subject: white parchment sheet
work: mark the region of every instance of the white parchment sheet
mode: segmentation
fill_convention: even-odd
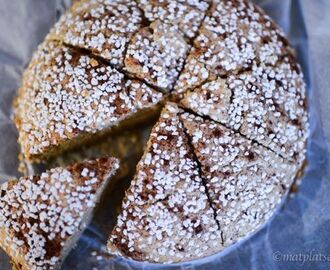
[[[296,48],[298,58],[303,68],[308,89],[311,133],[308,148],[308,168],[298,192],[286,199],[276,214],[262,229],[252,236],[234,245],[223,252],[207,258],[186,263],[168,266],[135,262],[120,258],[107,258],[104,254],[107,232],[102,229],[102,219],[107,217],[100,214],[87,229],[74,249],[64,263],[62,270],[110,270],[145,269],[149,270],[160,269],[194,269],[198,270],[239,269],[330,269],[330,182],[328,150],[330,142],[330,0],[255,0],[278,22],[288,35],[291,42]],[[7,181],[9,177],[20,175],[17,170],[18,158],[17,132],[10,118],[12,100],[20,83],[22,72],[28,63],[33,52],[54,23],[70,4],[70,0],[0,0],[0,183]],[[11,267],[4,252],[0,251],[0,270],[10,270]]]

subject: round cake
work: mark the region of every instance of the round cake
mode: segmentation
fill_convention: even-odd
[[[294,51],[282,31],[265,12],[248,0],[136,0],[78,0],[59,20],[35,53],[23,76],[22,84],[14,103],[15,115],[22,155],[29,164],[41,162],[106,135],[143,125],[150,119],[158,117],[149,137],[143,156],[137,165],[135,175],[125,196],[116,226],[110,234],[108,246],[109,253],[136,260],[160,263],[183,262],[211,255],[250,235],[263,225],[273,213],[303,168],[308,134],[308,110],[302,71],[295,58]]]

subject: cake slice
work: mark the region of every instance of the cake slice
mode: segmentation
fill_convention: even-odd
[[[293,182],[297,173],[300,168],[298,164],[289,162],[280,157],[271,151],[245,138],[231,130],[219,124],[209,120],[205,120],[190,113],[183,113],[181,118],[194,147],[194,151],[200,164],[201,169],[212,204],[216,211],[216,217],[223,235],[224,246],[228,246],[256,231],[272,215]]]
[[[23,77],[23,81],[15,103],[15,120],[19,133],[19,140],[24,157],[30,162],[37,162],[59,154],[63,151],[97,138],[97,135],[102,135],[113,130],[139,123],[155,115],[158,111],[158,104],[163,98],[163,94],[152,89],[140,81],[128,78],[122,73],[111,67],[102,61],[80,51],[57,42],[46,40],[38,49]]]
[[[214,211],[210,206],[204,185],[200,176],[198,166],[178,115],[179,109],[174,104],[169,104],[163,109],[160,119],[153,129],[143,157],[137,166],[137,172],[126,194],[117,223],[110,236],[108,247],[111,254],[116,254],[137,260],[161,263],[167,263],[187,261],[213,254],[222,249],[221,235],[214,217]]]
[[[75,1],[72,6],[59,20],[50,33],[48,38],[62,41],[70,45],[75,46],[92,51],[94,54],[102,57],[118,68],[123,66],[125,51],[128,43],[134,32],[141,28],[143,19],[141,12],[134,1],[122,0],[83,0],[79,1]]]
[[[114,158],[103,158],[95,160],[81,162],[65,168],[59,167],[48,171],[38,176],[33,176],[10,181],[2,185],[0,189],[0,244],[10,257],[15,269],[26,270],[36,270],[59,269],[61,263],[70,250],[89,221],[92,210],[106,184],[110,177],[114,175],[119,166],[119,162]]]

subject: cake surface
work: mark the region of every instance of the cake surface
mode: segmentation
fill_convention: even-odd
[[[174,26],[163,24],[158,21],[151,23],[149,27],[143,28],[137,33],[133,37],[128,47],[125,59],[125,67],[128,72],[134,76],[134,75],[157,87],[170,91],[174,84],[184,63],[184,60],[189,49],[189,47],[182,35]]]
[[[237,75],[233,74],[224,79],[220,78],[210,81],[185,93],[182,103],[185,107],[194,111],[200,115],[206,116],[231,128],[238,131],[250,139],[254,140],[284,157],[301,163],[304,158],[305,143],[308,135],[307,112],[304,89],[304,82],[300,71],[292,69],[289,59],[285,57],[282,61],[278,61],[277,66],[271,66],[262,64],[251,66],[251,71],[243,72]]]
[[[142,23],[143,17],[141,12],[135,1],[125,0],[84,0],[75,2],[70,10],[61,17],[59,21],[51,31],[50,38],[55,40],[59,40],[67,44],[81,48],[90,50],[95,54],[107,59],[112,64],[117,67],[122,67],[123,65],[126,47],[130,39],[135,32],[142,27]]]
[[[58,269],[59,265],[73,245],[79,234],[87,224],[91,210],[94,206],[106,183],[119,167],[118,159],[113,158],[103,158],[75,164],[67,168],[55,168],[40,175],[16,180],[11,180],[1,186],[0,209],[0,245],[11,258],[13,264],[17,269],[26,270]]]
[[[219,124],[185,112],[181,117],[183,123],[192,141],[197,158],[201,167],[202,176],[205,180],[207,190],[216,212],[216,218],[219,223],[223,236],[224,246],[228,246],[253,232],[263,224],[272,215],[283,196],[291,186],[300,167],[299,165],[285,160],[266,148],[261,146],[233,131]]]
[[[139,3],[147,19],[151,21],[160,20],[165,23],[170,24],[177,26],[180,31],[184,33],[185,36],[189,38],[193,38],[196,34],[204,18],[206,12],[209,6],[209,1],[199,1],[192,0],[186,1],[178,0],[180,1],[171,0],[167,1],[157,0],[139,0]]]
[[[167,103],[157,123],[153,129],[143,157],[137,166],[135,177],[127,191],[117,223],[111,234],[108,246],[110,253],[135,259],[164,263],[187,261],[213,254],[251,234],[261,227],[273,213],[293,183],[297,174],[301,168],[301,164],[283,158],[264,146],[248,139],[236,131],[210,119],[205,119],[182,108],[173,103]],[[197,208],[196,216],[185,209],[185,205],[201,205],[194,200],[195,195],[209,203],[209,208]],[[186,233],[185,223],[192,224],[195,219],[202,226],[192,234]],[[204,224],[207,212],[211,216],[213,211],[214,216],[207,221],[208,227]],[[183,243],[184,249],[178,248],[177,242]],[[196,182],[201,187],[196,191]],[[181,215],[189,220],[184,220]],[[180,235],[179,241],[176,234]]]
[[[68,147],[76,141],[81,140],[86,135],[106,130],[119,125],[123,121],[135,115],[139,111],[153,107],[162,100],[163,95],[149,87],[141,81],[126,78],[124,74],[94,58],[57,42],[46,40],[38,49],[23,77],[23,84],[20,89],[16,104],[16,123],[20,131],[19,139],[24,156],[29,160],[44,159],[55,151]]]
[[[137,166],[135,175],[124,200],[117,224],[111,234],[108,246],[110,253],[141,261],[167,263],[188,261],[213,254],[251,234],[261,227],[273,213],[303,167],[306,156],[306,146],[308,135],[308,108],[302,71],[295,58],[294,51],[280,28],[257,6],[247,0],[150,0],[83,0],[75,1],[71,9],[63,15],[34,55],[25,73],[15,104],[15,119],[19,134],[19,140],[24,158],[33,163],[55,156],[75,145],[82,145],[87,139],[98,140],[99,136],[117,127],[119,131],[126,125],[133,130],[135,121],[143,126],[144,119],[163,106],[163,112],[152,131],[143,156]]]
[[[199,33],[194,40],[194,45],[186,61],[185,68],[180,77],[177,84],[178,91],[192,89],[215,76],[219,77],[228,75],[232,73],[236,74],[242,71],[251,69],[253,63],[260,64],[275,65],[277,61],[288,55],[292,55],[293,51],[281,29],[258,7],[248,0],[234,0],[230,1],[222,0],[213,0],[209,9],[208,13],[200,27]]]

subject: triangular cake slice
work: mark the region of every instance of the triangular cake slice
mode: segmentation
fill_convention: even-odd
[[[184,113],[181,117],[184,125],[191,140],[197,157],[201,167],[202,172],[213,206],[216,211],[216,217],[223,235],[224,245],[227,246],[254,232],[270,217],[293,182],[297,171],[299,169],[297,164],[288,162],[271,151],[245,138],[239,134],[219,124],[209,120],[205,120],[199,117],[189,113]]]
[[[166,263],[186,261],[206,256],[217,252],[222,248],[221,235],[214,217],[214,211],[210,206],[204,185],[200,176],[198,166],[178,115],[179,109],[174,104],[168,104],[163,110],[158,123],[154,126],[143,157],[137,166],[137,172],[126,195],[122,207],[122,211],[118,218],[118,222],[111,234],[108,246],[110,253],[124,256],[137,260],[161,263]]]
[[[38,176],[33,176],[16,180],[11,180],[1,186],[0,203],[0,244],[10,257],[15,268],[22,270],[57,269],[76,241],[84,228],[88,223],[93,208],[110,177],[114,175],[119,166],[119,162],[114,158],[101,158],[96,160],[81,162],[65,168],[58,168],[52,169]]]
[[[32,163],[58,154],[67,149],[83,143],[87,140],[93,140],[96,136],[110,131],[115,127],[136,124],[137,121],[143,121],[149,117],[153,117],[158,110],[157,104],[163,99],[163,95],[137,80],[127,78],[124,74],[111,67],[105,63],[83,52],[53,41],[45,41],[38,49],[23,77],[23,82],[16,99],[15,118],[19,133],[19,140],[24,157]]]

